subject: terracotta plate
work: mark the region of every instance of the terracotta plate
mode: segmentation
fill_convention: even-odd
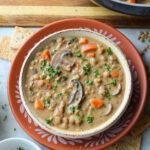
[[[146,100],[147,92],[147,79],[145,70],[144,65],[137,51],[133,45],[129,41],[129,40],[118,31],[111,27],[103,23],[92,20],[82,19],[77,18],[75,19],[68,19],[55,22],[48,25],[43,28],[33,35],[22,47],[16,56],[12,64],[9,77],[8,84],[8,93],[10,105],[13,113],[16,119],[22,128],[34,139],[40,143],[50,148],[60,150],[80,150],[78,149],[87,150],[97,150],[105,148],[116,142],[126,134],[133,126],[139,117],[143,109]],[[45,131],[35,124],[31,118],[27,113],[21,101],[19,92],[18,83],[19,75],[21,67],[25,57],[31,48],[41,39],[51,33],[64,29],[68,29],[70,28],[86,28],[105,35],[117,45],[123,52],[126,56],[129,62],[133,76],[133,89],[134,89],[131,101],[127,110],[117,123],[112,127],[106,131],[95,136],[84,139],[79,139],[73,140],[67,139],[53,135]]]

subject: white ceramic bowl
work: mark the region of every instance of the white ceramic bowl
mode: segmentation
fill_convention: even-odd
[[[132,91],[132,79],[130,70],[127,61],[125,57],[119,48],[111,41],[106,37],[96,32],[90,31],[91,30],[79,29],[68,29],[51,34],[40,41],[32,48],[26,57],[24,63],[23,63],[20,75],[19,84],[20,92],[22,101],[27,111],[32,118],[39,126],[47,131],[59,136],[70,138],[83,138],[91,136],[101,132],[109,128],[110,127],[120,118],[127,107],[130,100],[130,98]],[[121,64],[123,68],[125,75],[125,89],[124,96],[121,103],[119,107],[113,115],[112,117],[102,124],[94,128],[84,131],[77,132],[69,131],[57,128],[52,126],[48,126],[42,119],[38,118],[34,111],[30,109],[27,101],[25,101],[26,97],[24,91],[24,82],[26,71],[28,67],[30,61],[34,58],[35,54],[43,48],[51,39],[55,39],[59,36],[70,36],[72,35],[76,36],[77,35],[90,37],[104,43],[112,48],[112,50],[117,57]]]
[[[37,145],[30,141],[22,138],[10,138],[0,141],[0,150],[19,150],[18,148],[20,147],[25,149],[23,150],[41,150]]]

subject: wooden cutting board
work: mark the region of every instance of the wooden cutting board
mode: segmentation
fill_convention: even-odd
[[[146,27],[150,27],[150,18],[138,17],[126,15],[109,10],[103,7],[102,6],[98,7],[90,2],[90,0],[0,0],[0,26],[42,26],[56,20],[67,18],[78,17],[89,18],[99,20],[107,23],[112,25],[116,27],[142,27],[142,28]]]

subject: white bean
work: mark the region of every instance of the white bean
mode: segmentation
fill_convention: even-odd
[[[106,92],[105,87],[104,86],[100,86],[99,90],[99,94],[104,96]]]
[[[110,75],[109,71],[104,71],[103,73],[103,77],[109,77]]]
[[[64,129],[67,129],[68,125],[65,123],[64,123],[60,126]]]
[[[93,67],[96,63],[96,62],[95,58],[90,58],[89,60],[91,65],[93,65]]]
[[[90,106],[89,105],[88,112],[87,114],[90,115],[92,114],[93,108]]]
[[[67,86],[67,89],[71,89],[73,87],[73,83],[70,81],[73,79],[71,79]]]
[[[35,80],[34,83],[37,87],[42,87],[44,85],[44,81],[42,80]]]
[[[91,86],[86,86],[85,90],[85,94],[88,94],[89,93],[91,88],[89,87]]]
[[[62,119],[63,123],[64,123],[68,124],[68,118],[67,117],[63,117],[63,121]]]
[[[53,115],[56,116],[61,116],[62,114],[57,107],[54,111]]]
[[[81,69],[79,71],[80,76],[83,76],[84,75],[84,71],[85,70]]]
[[[75,116],[75,123],[76,125],[80,125],[82,121],[80,116]]]
[[[48,91],[45,93],[46,97],[51,97],[52,95],[52,93]]]
[[[72,80],[79,79],[81,77],[77,74],[72,76]]]
[[[41,77],[37,74],[33,74],[35,75],[32,75],[30,79],[31,81],[36,80],[37,80]]]
[[[64,112],[64,108],[65,104],[64,101],[61,101],[58,107],[60,112],[63,113]]]
[[[117,59],[115,55],[110,55],[108,58],[109,61],[115,61]]]
[[[67,92],[65,88],[64,87],[61,91],[62,94],[65,94]]]
[[[54,126],[55,125],[59,125],[61,122],[61,117],[59,116],[55,116],[53,119]]]
[[[94,81],[94,83],[96,86],[100,86],[102,82],[102,79],[100,78],[95,78]]]
[[[37,92],[36,97],[39,98],[41,97],[41,93]]]
[[[107,57],[103,55],[101,56],[100,57],[100,61],[102,61],[102,62],[107,60]]]
[[[74,115],[71,115],[69,118],[69,124],[74,124],[75,123],[75,119]]]
[[[98,53],[101,54],[105,53],[104,52],[104,47],[100,46],[102,45],[97,45],[98,49]]]

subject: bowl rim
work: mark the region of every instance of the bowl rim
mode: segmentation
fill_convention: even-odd
[[[7,143],[6,144],[8,143],[6,142],[13,141],[23,141],[25,143],[29,143],[27,144],[34,146],[32,147],[37,148],[34,150],[40,150],[42,149],[33,142],[27,139],[18,137],[12,137],[10,138],[5,139],[1,141],[0,140],[0,145],[3,144]]]
[[[58,136],[62,136],[62,137],[74,139],[81,138],[89,137],[104,131],[111,127],[122,115],[126,109],[130,101],[131,96],[132,92],[132,77],[131,73],[127,60],[124,55],[123,53],[118,46],[107,37],[99,33],[86,29],[75,28],[71,29],[67,29],[58,31],[53,33],[46,36],[40,40],[31,48],[23,62],[20,73],[19,80],[19,87],[21,99],[26,110],[31,117],[40,127],[49,132]],[[41,43],[50,38],[54,36],[56,36],[62,33],[64,34],[67,32],[86,32],[90,33],[88,35],[98,36],[102,38],[110,44],[108,45],[112,44],[119,53],[118,55],[115,51],[115,55],[122,61],[119,61],[124,71],[126,83],[126,87],[123,99],[124,99],[121,103],[119,107],[113,115],[105,122],[102,125],[98,126],[97,126],[89,130],[85,130],[84,132],[80,131],[80,132],[67,131],[56,127],[50,127],[48,126],[35,116],[26,103],[23,92],[23,75],[26,66],[32,53],[36,50]],[[122,57],[122,59],[120,58],[118,57]]]

